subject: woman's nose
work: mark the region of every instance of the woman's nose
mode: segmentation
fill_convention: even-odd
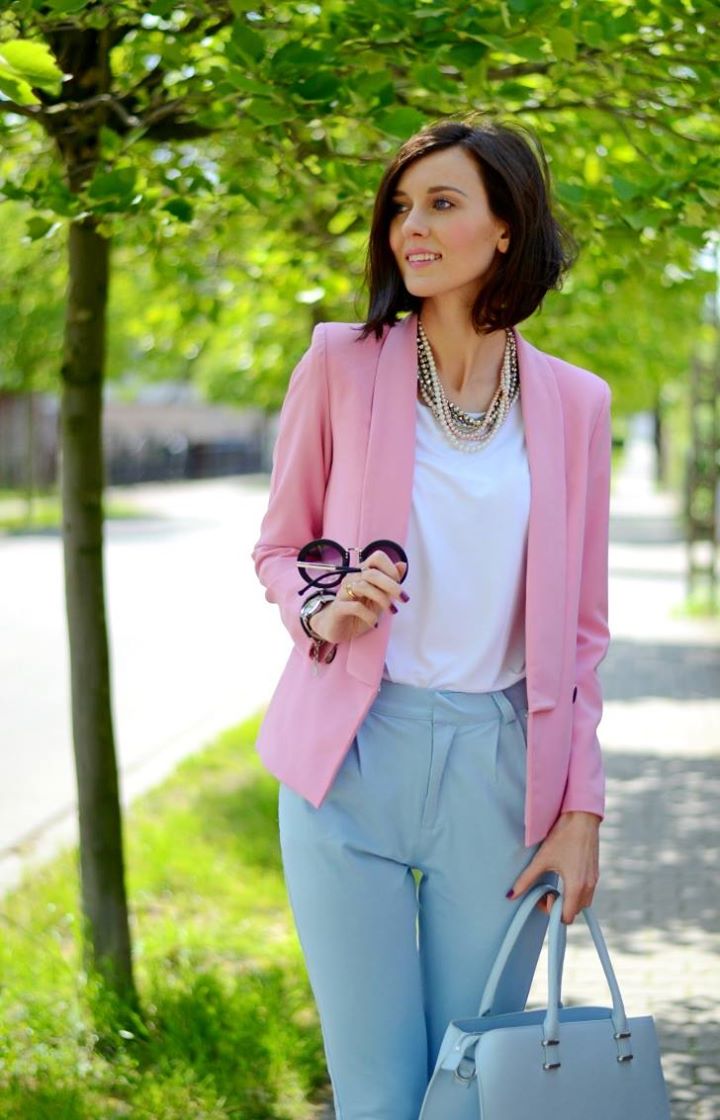
[[[420,211],[413,209],[408,211],[402,224],[404,233],[406,234],[417,233],[424,235],[427,233],[427,221]]]

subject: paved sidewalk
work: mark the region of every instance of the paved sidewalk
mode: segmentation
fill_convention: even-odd
[[[720,1120],[720,919],[718,807],[720,803],[720,621],[676,618],[672,613],[684,600],[685,553],[674,496],[657,493],[652,482],[653,450],[638,417],[633,438],[613,484],[610,562],[610,650],[601,670],[606,704],[600,730],[607,770],[607,814],[601,830],[601,878],[594,901],[629,1015],[653,1014],[658,1029],[664,1070],[671,1097],[673,1120]],[[609,1003],[607,988],[587,927],[580,919],[570,927],[563,988],[565,1003]],[[546,1002],[545,952],[529,1000],[538,1006]],[[317,1120],[332,1120],[333,1110],[328,1105]]]
[[[601,670],[606,705],[599,733],[605,756],[607,779],[607,814],[601,830],[601,879],[594,899],[629,1015],[651,1013],[656,1021],[675,1120],[719,1120],[720,1111],[720,898],[718,873],[720,844],[717,810],[720,800],[720,621],[681,618],[673,613],[685,596],[685,553],[675,496],[657,493],[652,482],[654,454],[637,417],[638,430],[614,480],[611,513],[610,650]],[[578,920],[570,931],[565,984],[566,1002],[608,1002],[605,982],[587,928]],[[540,970],[531,997],[544,998],[544,974]]]

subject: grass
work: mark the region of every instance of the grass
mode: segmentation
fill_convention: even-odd
[[[713,596],[709,589],[703,589],[687,596],[683,603],[672,610],[671,615],[676,618],[688,618],[711,619],[720,617],[720,601],[718,597],[720,590]]]
[[[3,1120],[220,1120],[303,1120],[314,1113],[310,1103],[327,1082],[320,1032],[282,880],[276,822],[277,782],[264,772],[253,750],[258,719],[227,732],[200,754],[184,762],[167,782],[133,805],[126,817],[127,877],[131,903],[136,979],[144,1012],[137,1018],[110,1001],[82,969],[79,941],[76,852],[66,852],[5,898],[0,918],[0,1111]]]
[[[55,493],[46,493],[35,496],[32,503],[32,516],[28,518],[26,500],[14,493],[0,491],[0,530],[10,534],[17,534],[60,529],[61,523],[61,503],[59,495]],[[104,518],[109,519],[124,519],[152,516],[133,505],[116,501],[105,501],[104,506]]]

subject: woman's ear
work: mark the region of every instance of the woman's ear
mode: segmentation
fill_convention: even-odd
[[[504,253],[508,251],[510,240],[510,234],[509,229],[506,228],[500,236],[497,245],[497,249],[499,252]]]

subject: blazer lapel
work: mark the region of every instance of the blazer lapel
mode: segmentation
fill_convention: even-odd
[[[557,703],[562,667],[562,635],[564,631],[567,541],[565,443],[562,406],[556,378],[547,356],[529,343],[517,331],[521,402],[531,482],[526,578],[526,672],[529,709],[533,711],[551,710]]]
[[[565,605],[566,516],[564,433],[560,397],[554,373],[546,356],[517,334],[521,401],[531,482],[526,585],[526,659],[529,708],[534,711],[552,709],[557,701],[562,659],[561,638]],[[412,313],[388,331],[380,345],[372,395],[371,416],[356,544],[364,545],[377,538],[391,538],[405,545],[410,513],[415,456],[416,396],[416,313]],[[370,686],[378,685],[387,646],[390,615],[386,613],[379,627],[349,642],[347,671]]]
[[[411,314],[387,331],[381,344],[372,395],[371,416],[356,545],[363,546],[375,539],[392,539],[405,546],[411,503],[415,457],[416,348],[416,314]],[[378,663],[381,675],[388,638],[388,611],[381,625],[350,641],[346,671],[372,686],[379,684]]]

